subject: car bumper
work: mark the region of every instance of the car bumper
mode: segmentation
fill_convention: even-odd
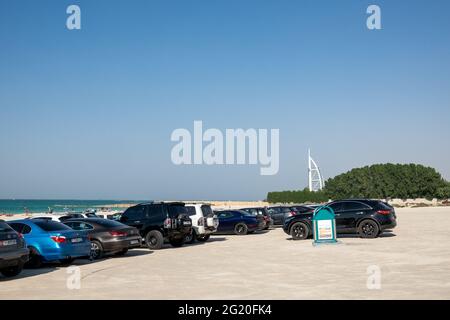
[[[50,261],[66,259],[71,258],[76,258],[89,257],[91,252],[91,242],[84,242],[68,247],[60,246],[60,247],[52,250],[52,252],[42,252],[42,256],[45,261]]]
[[[13,251],[14,252],[0,254],[0,269],[4,268],[17,266],[17,265],[26,263],[28,261],[29,257],[29,249],[25,248],[14,251]]]
[[[102,242],[103,247],[104,251],[110,252],[119,251],[126,249],[130,249],[137,248],[141,247],[142,243],[142,240],[140,236],[135,236],[133,237],[127,237],[123,239],[118,239],[110,240]]]
[[[193,228],[195,231],[197,235],[209,235],[215,233],[217,230],[217,228],[212,227],[208,227],[200,226],[196,227],[194,226]]]
[[[391,220],[393,221],[386,222],[382,224],[381,225],[381,230],[394,229],[397,225],[397,221],[395,220]]]

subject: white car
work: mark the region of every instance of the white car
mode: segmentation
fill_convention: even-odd
[[[192,233],[185,238],[185,243],[192,243],[196,240],[203,242],[207,241],[210,237],[210,235],[216,232],[219,224],[219,221],[217,217],[214,213],[210,205],[202,203],[186,203],[185,206],[187,210],[188,214],[192,221]]]

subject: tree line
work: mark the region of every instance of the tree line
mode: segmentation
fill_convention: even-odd
[[[307,188],[303,190],[293,191],[269,192],[267,196],[267,201],[272,203],[283,202],[292,202],[296,203],[313,202],[324,202],[330,199],[335,200],[349,198],[370,198],[377,199],[396,198],[405,199],[409,198],[446,199],[450,199],[450,183],[443,179],[440,173],[433,168],[417,164],[389,164],[377,164],[360,168],[356,168],[332,178],[328,179],[323,190],[319,192],[310,192]]]

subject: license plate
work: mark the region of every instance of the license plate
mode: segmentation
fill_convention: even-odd
[[[4,240],[6,241],[1,241],[0,244],[3,246],[8,246],[15,245],[17,244],[17,240]]]
[[[137,244],[140,242],[137,240],[131,240],[130,243],[132,245]]]
[[[191,222],[189,221],[183,221],[183,225],[186,226],[191,226]]]
[[[70,241],[73,243],[77,243],[82,242],[82,238],[74,238]]]

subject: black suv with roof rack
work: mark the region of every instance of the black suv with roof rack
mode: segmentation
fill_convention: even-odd
[[[387,203],[378,200],[362,199],[350,199],[344,200],[334,201],[326,205],[332,208],[335,213],[336,227],[337,234],[352,233],[357,233],[363,238],[377,238],[384,230],[396,228],[397,223],[395,209]],[[285,221],[283,227],[285,233],[290,234],[294,240],[305,239],[313,235],[312,226],[312,220],[314,209],[310,208],[312,210],[289,217]]]
[[[121,216],[119,221],[130,226],[137,228],[149,249],[159,249],[164,245],[164,240],[168,240],[171,245],[175,247],[179,247],[183,245],[187,235],[191,234],[192,222],[189,216],[186,208],[184,202],[149,202],[136,205],[127,209]]]

